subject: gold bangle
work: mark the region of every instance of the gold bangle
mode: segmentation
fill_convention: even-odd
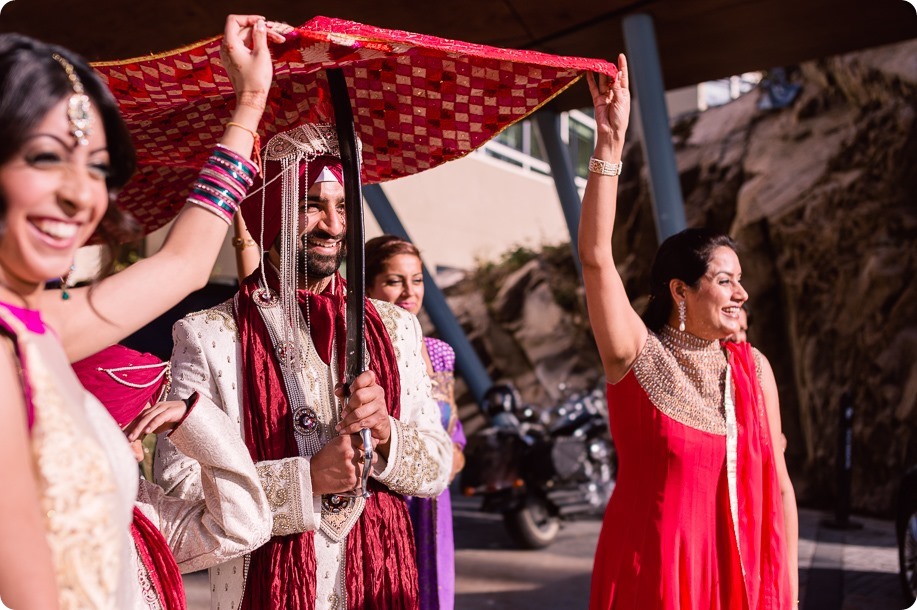
[[[251,129],[237,122],[231,121],[226,124],[227,128],[233,126],[237,127],[246,131],[253,137],[253,151],[251,157],[252,162],[258,167],[259,171],[263,170],[260,152],[261,145],[260,141],[260,137],[257,131]]]
[[[247,238],[235,237],[232,241],[232,245],[238,250],[244,250],[246,247],[255,246],[257,245],[253,239]]]
[[[618,176],[622,173],[623,163],[621,162],[610,162],[600,159],[594,157],[590,157],[588,168],[589,171],[600,175],[614,176]]]
[[[231,121],[226,124],[227,127],[233,126],[238,127],[243,130],[249,132],[255,141],[261,140],[257,132],[239,123]]]

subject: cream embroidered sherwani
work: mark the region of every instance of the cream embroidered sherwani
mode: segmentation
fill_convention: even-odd
[[[235,423],[207,399],[201,397],[185,420],[167,437],[171,445],[198,463],[203,499],[186,499],[166,495],[163,489],[149,481],[141,480],[136,505],[162,533],[183,573],[204,569],[244,555],[264,544],[271,536],[270,508],[254,465],[243,442],[236,432]],[[145,604],[137,608],[160,608],[149,574],[134,552],[134,559]]]
[[[415,316],[389,303],[373,301],[386,327],[397,358],[401,383],[400,418],[391,420],[392,433],[388,460],[379,458],[372,476],[394,491],[415,496],[438,496],[448,483],[452,457],[452,443],[439,422],[439,409],[431,395],[431,388],[421,350],[422,332]],[[361,513],[363,499],[357,499],[354,508],[336,515],[323,508],[321,498],[312,495],[309,455],[256,464],[273,516],[273,535],[279,536],[315,530],[317,610],[336,608],[345,597],[343,579],[347,533]],[[231,301],[208,310],[191,314],[175,324],[171,397],[184,397],[195,391],[221,408],[240,428],[247,409],[241,402],[241,347]],[[200,466],[167,441],[158,444],[154,473],[157,482],[171,495],[196,498],[200,493]],[[309,341],[302,378],[307,402],[316,409],[321,430],[330,431],[338,419],[334,402],[328,398],[335,381],[333,370],[318,359]],[[210,569],[212,609],[231,610],[240,607],[248,565],[247,556]]]

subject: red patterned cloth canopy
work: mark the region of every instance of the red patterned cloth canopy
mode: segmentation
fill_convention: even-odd
[[[354,110],[355,129],[363,144],[363,183],[377,183],[426,170],[471,152],[512,124],[533,112],[590,71],[616,76],[616,65],[603,60],[556,56],[530,51],[509,50],[370,26],[334,18],[316,17],[287,35],[285,43],[272,46],[275,74],[260,132],[264,143],[274,134],[308,122],[334,122],[325,68],[342,68]],[[93,64],[118,101],[137,149],[139,170],[119,196],[119,204],[134,215],[148,233],[164,225],[177,214],[194,179],[222,134],[236,100],[219,56],[220,36],[177,50],[143,58]]]

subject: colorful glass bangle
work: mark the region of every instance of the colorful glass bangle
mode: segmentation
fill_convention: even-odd
[[[186,200],[187,204],[192,204],[202,208],[214,214],[226,222],[228,226],[232,224],[232,216],[227,217],[227,213],[220,208],[206,201],[203,201],[195,197],[189,196]]]
[[[224,181],[214,180],[212,176],[201,173],[195,186],[205,186],[210,188],[209,192],[213,192],[229,200],[236,206],[238,206],[245,193],[240,193],[237,187]]]
[[[250,160],[243,157],[231,149],[220,144],[218,144],[211,155],[225,160],[235,165],[241,170],[245,172],[249,177],[254,178],[258,173],[258,168]]]
[[[246,185],[246,187],[250,187],[254,181],[236,162],[230,161],[224,158],[212,155],[208,163],[214,167],[224,170],[236,180]]]
[[[225,188],[230,188],[238,197],[239,202],[247,195],[248,189],[245,184],[236,179],[236,177],[227,173],[224,169],[214,165],[208,164],[201,169],[200,176],[205,177],[211,182],[215,182],[220,184]]]
[[[196,186],[189,196],[206,203],[218,209],[232,217],[239,208],[216,194],[207,192],[206,190]]]

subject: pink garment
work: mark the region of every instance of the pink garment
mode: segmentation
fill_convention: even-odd
[[[83,387],[96,396],[109,412],[118,425],[122,428],[135,419],[148,404],[156,404],[168,390],[169,379],[168,364],[151,354],[139,352],[121,345],[115,344],[73,364],[73,368]]]
[[[28,367],[24,356],[16,343],[16,331],[8,326],[0,318],[0,333],[4,334],[12,340],[22,367],[22,386],[26,407],[27,426],[30,432],[34,424],[35,418],[34,406],[32,400],[32,389],[30,381],[26,374]],[[0,307],[4,307],[18,319],[29,331],[39,335],[44,334],[46,328],[39,311],[21,308],[5,302],[0,302]]]

